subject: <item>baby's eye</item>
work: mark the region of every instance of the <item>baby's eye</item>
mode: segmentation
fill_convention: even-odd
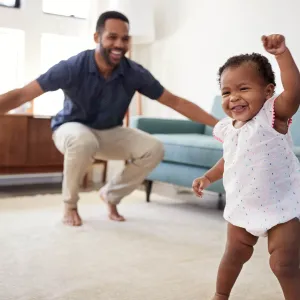
[[[250,89],[247,87],[243,87],[242,86],[241,91],[245,91]]]
[[[222,96],[228,96],[229,94],[229,92],[227,90],[226,92],[222,92]]]

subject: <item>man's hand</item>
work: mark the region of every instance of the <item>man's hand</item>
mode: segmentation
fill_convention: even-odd
[[[201,177],[200,177],[194,180],[192,186],[194,192],[198,197],[202,198],[203,194],[203,190],[211,184],[210,180],[205,176]]]
[[[282,35],[278,34],[274,34],[272,35],[266,36],[262,36],[262,39],[263,45],[266,51],[271,54],[277,56],[283,54],[286,50],[287,48],[285,42],[285,37]]]

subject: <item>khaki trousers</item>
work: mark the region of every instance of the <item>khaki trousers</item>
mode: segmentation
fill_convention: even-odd
[[[151,135],[136,129],[121,127],[117,127],[106,130],[98,130],[92,129],[80,123],[74,122],[70,122],[62,125],[53,133],[53,139],[56,146],[61,153],[64,154],[64,174],[62,191],[65,204],[69,204],[70,208],[76,208],[79,198],[78,194],[80,184],[95,156],[100,159],[107,160],[125,160],[129,162],[122,171],[109,181],[101,190],[101,194],[112,204],[118,204],[124,196],[128,195],[140,185],[150,171],[154,169],[163,158],[164,152],[162,143]]]

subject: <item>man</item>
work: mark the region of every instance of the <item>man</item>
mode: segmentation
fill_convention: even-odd
[[[95,50],[88,50],[55,65],[35,80],[22,88],[13,90],[0,96],[0,113],[5,113],[47,92],[62,89],[65,95],[64,108],[52,119],[53,139],[58,150],[64,154],[64,175],[62,191],[65,205],[65,210],[63,219],[64,223],[73,226],[80,226],[82,222],[77,209],[79,185],[85,173],[95,154],[105,160],[125,160],[129,161],[122,172],[116,176],[100,190],[100,198],[108,205],[109,219],[117,221],[125,221],[124,217],[118,213],[117,206],[123,197],[131,193],[145,179],[147,175],[163,158],[163,145],[152,136],[143,132],[129,128],[122,127],[122,121],[132,98],[136,91],[152,99],[156,99],[161,103],[173,109],[192,120],[213,126],[217,123],[216,119],[194,104],[172,94],[164,88],[148,71],[138,64],[126,58],[125,54],[128,50],[130,40],[129,33],[129,21],[121,12],[107,11],[98,18],[94,40],[97,45]]]

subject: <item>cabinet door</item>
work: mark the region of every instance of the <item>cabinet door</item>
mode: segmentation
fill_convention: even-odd
[[[63,164],[63,156],[56,148],[52,139],[52,131],[50,125],[51,121],[47,118],[39,118],[31,117],[28,121],[28,150],[27,161],[28,165],[33,166],[58,166]]]
[[[23,116],[1,115],[0,118],[0,166],[22,166],[26,164],[27,150],[27,117]]]

